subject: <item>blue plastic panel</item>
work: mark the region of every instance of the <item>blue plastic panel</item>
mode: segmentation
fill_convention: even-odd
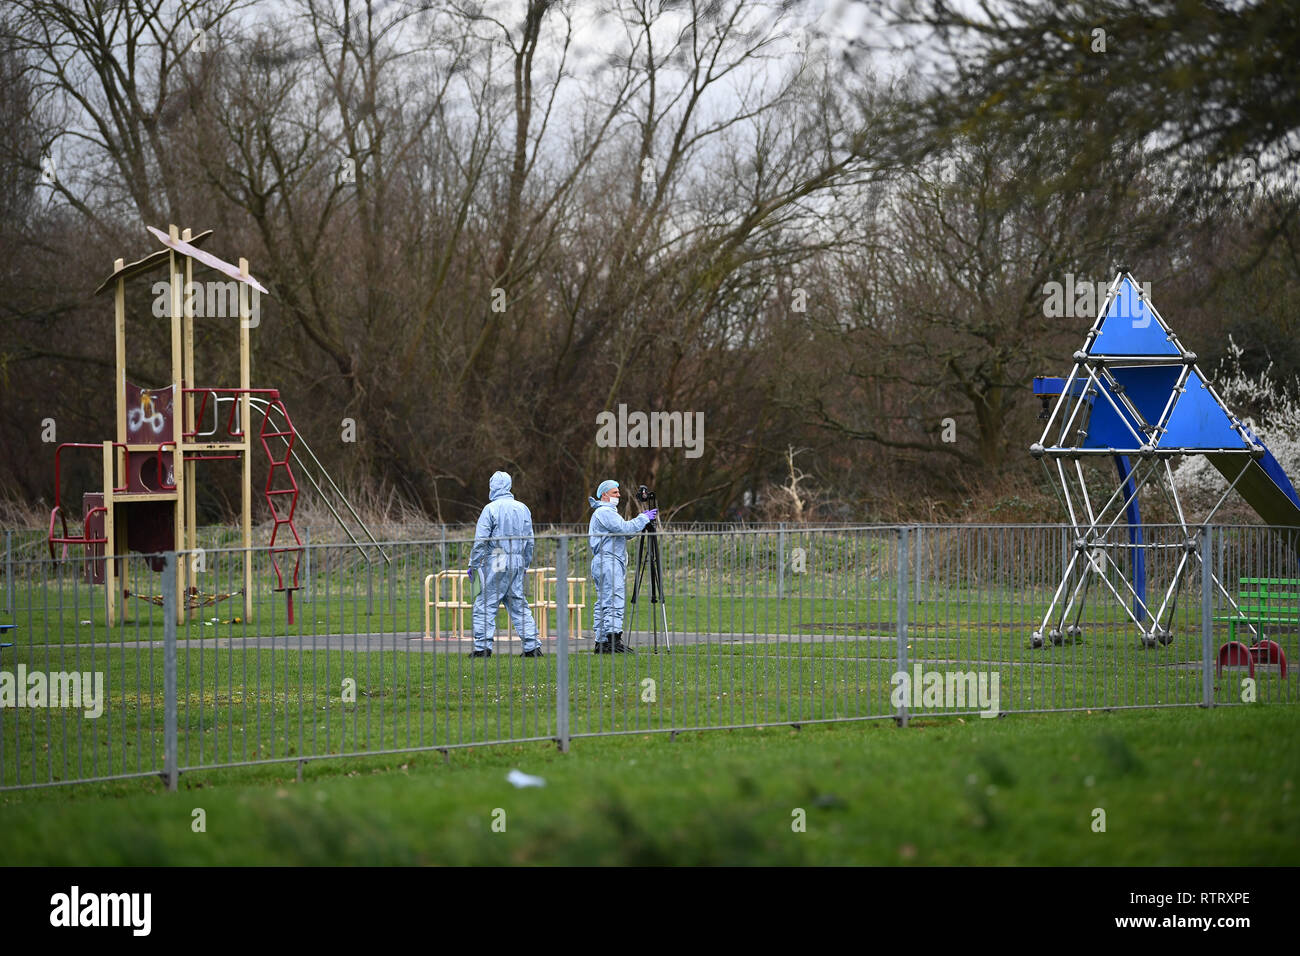
[[[1166,333],[1144,301],[1139,296],[1131,280],[1125,277],[1111,302],[1099,330],[1089,349],[1090,354],[1102,356],[1181,356],[1179,349],[1168,339]]]
[[[1182,369],[1181,365],[1142,366],[1116,366],[1107,369],[1122,386],[1127,396],[1148,424],[1158,425]]]
[[[1103,380],[1100,385],[1103,394],[1097,396],[1093,403],[1091,417],[1088,424],[1087,436],[1082,444],[1084,448],[1113,449],[1136,452],[1142,445],[1142,432],[1137,423],[1127,412]],[[1126,421],[1131,425],[1136,436],[1124,426]],[[1114,402],[1114,406],[1105,398],[1107,393]]]
[[[1197,450],[1223,448],[1247,448],[1246,442],[1232,427],[1227,413],[1201,380],[1194,370],[1187,380],[1185,390],[1176,403],[1166,432],[1159,442],[1159,448]]]

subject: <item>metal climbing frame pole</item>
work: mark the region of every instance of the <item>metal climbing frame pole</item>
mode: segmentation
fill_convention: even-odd
[[[251,381],[250,329],[252,325],[249,287],[242,281],[239,285],[239,351],[240,357],[238,406],[239,416],[241,475],[241,542],[243,550],[242,562],[244,601],[244,618],[247,622],[252,616],[253,585],[251,516],[252,510],[252,486]],[[242,256],[239,261],[240,274],[248,274],[248,260]]]

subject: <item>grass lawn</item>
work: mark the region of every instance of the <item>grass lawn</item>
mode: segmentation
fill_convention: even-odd
[[[891,531],[867,531],[851,534],[789,534],[783,551],[777,549],[779,535],[679,536],[665,543],[666,616],[671,631],[722,633],[892,633],[898,614],[897,560]],[[315,549],[301,559],[294,624],[288,624],[285,595],[274,591],[278,581],[265,552],[254,553],[251,614],[244,611],[242,554],[222,551],[208,552],[195,579],[199,604],[180,638],[311,633],[406,633],[424,630],[424,581],[438,568],[464,568],[468,557],[467,542],[446,545],[411,543],[389,546],[391,562],[366,561],[357,550],[338,547]],[[913,627],[929,630],[968,624],[1006,633],[1019,644],[1027,643],[1060,582],[1060,529],[1040,529],[1003,540],[999,549],[931,555],[910,571],[920,577],[907,585],[907,615]],[[104,590],[82,581],[83,561],[32,561],[15,564],[13,622],[20,642],[69,643],[160,639],[162,631],[162,609],[137,596],[123,602],[131,621],[118,630],[105,627]],[[1099,582],[1084,610],[1085,626],[1120,626],[1127,618]],[[129,589],[145,598],[161,599],[161,577],[135,554],[124,563]],[[1174,626],[1194,629],[1199,622],[1200,600],[1189,591],[1178,603]],[[570,575],[587,576],[586,543],[575,540]],[[540,540],[533,564],[537,567],[554,565],[555,541]],[[647,629],[651,610],[645,592],[627,626]],[[584,631],[591,630],[595,589],[588,579],[582,616]],[[810,556],[797,572],[780,556],[798,547]],[[1160,605],[1159,576],[1152,570],[1150,599]],[[1108,585],[1126,594],[1124,581],[1112,571]],[[443,611],[437,625],[444,630],[452,624],[452,612]],[[282,570],[291,579],[292,557],[281,555]],[[629,599],[636,561],[629,566]],[[182,554],[182,566],[194,561]]]
[[[892,640],[897,631],[898,605],[894,599],[851,593],[839,595],[791,587],[781,600],[764,592],[745,595],[707,593],[670,595],[665,607],[669,634],[780,635],[795,639],[810,635],[835,635],[847,640],[865,637]],[[186,643],[274,636],[292,639],[320,635],[418,635],[424,632],[423,588],[398,588],[369,595],[321,587],[310,602],[298,591],[295,623],[287,623],[284,596],[258,589],[252,620],[244,620],[242,598],[199,609],[177,631],[178,640]],[[1031,652],[1030,639],[1048,605],[1043,592],[951,590],[906,604],[908,635],[938,655],[969,660],[1056,660],[1061,652]],[[13,615],[18,628],[8,637],[22,647],[48,645],[100,645],[161,641],[164,636],[163,609],[144,601],[130,604],[131,620],[111,629],[104,625],[103,589],[70,582],[32,590],[29,603]],[[1090,602],[1081,618],[1085,645],[1135,649],[1139,633],[1114,601]],[[1151,649],[1142,659],[1183,660],[1200,655],[1200,603],[1184,601],[1170,620],[1175,644]],[[648,636],[662,612],[645,598],[625,611],[625,630]],[[1294,625],[1266,628],[1267,636],[1280,643],[1290,660],[1300,659],[1300,635]],[[582,637],[592,639],[592,593],[582,616]],[[438,614],[437,631],[443,637],[452,634],[453,612]],[[1227,624],[1215,623],[1215,649],[1228,638]],[[497,613],[498,635],[508,633],[508,617],[503,607]],[[471,615],[462,612],[461,626],[468,635]],[[881,644],[880,656],[893,656],[892,645]],[[552,612],[551,637],[557,625]],[[53,651],[70,657],[71,650]]]
[[[177,647],[178,743],[181,769],[254,761],[556,737],[558,660],[550,646],[542,659],[525,660],[507,643],[490,660],[472,660],[463,652],[415,653],[406,639],[385,641],[382,650],[355,651],[358,641],[342,640],[333,649],[298,649],[291,638],[281,648],[187,642]],[[671,653],[601,656],[584,649],[571,654],[568,673],[570,734],[636,732],[854,718],[893,718],[897,643],[837,638],[734,643],[726,640],[678,647]],[[161,771],[164,749],[164,655],[161,646],[21,647],[6,651],[4,670],[101,672],[107,700],[98,718],[72,708],[26,707],[0,710],[0,787]],[[980,638],[914,638],[907,652],[911,677],[918,663],[925,672],[984,673],[987,689],[997,677],[997,701],[969,699],[944,713],[1006,712],[1198,703],[1202,698],[1201,670],[1180,660],[1190,647],[1142,649],[1117,633],[1085,643],[1025,652]],[[1261,704],[1295,699],[1297,678],[1260,668],[1255,695]],[[1241,672],[1228,670],[1213,684],[1216,702],[1241,704]],[[914,696],[906,702],[915,716],[935,711],[937,702]]]
[[[0,864],[53,864],[843,864],[1294,865],[1300,862],[1300,750],[1294,743],[1300,716],[1293,707],[1259,704],[1246,707],[980,718],[920,718],[905,730],[886,722],[700,733],[579,739],[567,756],[548,744],[532,743],[434,753],[355,759],[308,765],[304,783],[295,783],[292,764],[186,773],[174,795],[152,779],[0,793],[5,823]],[[504,778],[514,766],[547,779],[542,789],[514,789]],[[203,810],[206,832],[194,832],[196,808]],[[1094,831],[1101,810],[1106,832]]]

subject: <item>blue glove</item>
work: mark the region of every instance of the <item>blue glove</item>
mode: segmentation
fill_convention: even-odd
[[[658,512],[658,508],[654,508],[642,513],[652,522],[656,519]]]
[[[468,572],[467,585],[472,589],[474,582],[474,578],[475,572],[472,566],[468,568]]]

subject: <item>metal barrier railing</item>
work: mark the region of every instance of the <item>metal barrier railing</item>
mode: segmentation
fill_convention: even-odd
[[[6,557],[5,647],[0,650],[0,788],[151,775],[168,779],[194,769],[538,740],[561,743],[587,736],[863,720],[907,722],[943,716],[1296,701],[1300,646],[1300,564],[1283,536],[1263,527],[1213,527],[1189,543],[1180,528],[1144,528],[1145,600],[1167,606],[1168,639],[1148,644],[1132,623],[1131,548],[1123,534],[1104,560],[1074,563],[1094,570],[1090,584],[1067,579],[1086,599],[1058,638],[1035,647],[1033,636],[1066,575],[1076,544],[1061,526],[930,526],[659,532],[664,600],[652,605],[646,576],[638,580],[638,538],[629,541],[623,600],[622,633],[633,654],[594,654],[592,622],[599,599],[586,536],[536,537],[530,602],[545,640],[543,658],[525,659],[502,648],[491,659],[471,658],[464,591],[433,589],[440,577],[463,580],[472,540],[385,543],[391,562],[368,560],[350,543],[305,546],[299,612],[289,623],[266,549],[252,551],[252,615],[244,614],[243,550],[222,548],[165,555],[160,575],[141,554],[122,558],[118,581],[132,581],[125,623],[107,624],[103,587],[86,583],[79,554],[64,561]],[[195,593],[176,593],[175,561],[193,562],[199,584]],[[666,623],[672,644],[653,645],[655,622]]]
[[[465,587],[468,583],[468,572],[460,570],[444,570],[425,577],[424,606],[425,610],[424,627],[424,640],[438,639],[439,635],[434,623],[440,619],[442,611],[453,611],[450,633],[457,640],[462,640],[464,632],[463,611],[473,609],[473,603],[463,601]],[[445,600],[442,596],[444,581],[448,585],[450,592]]]
[[[549,611],[556,610],[558,620],[560,606],[558,602],[558,571],[554,566],[529,569],[534,581],[534,600],[531,605],[537,613],[541,640],[550,640]],[[568,622],[568,633],[572,639],[581,639],[583,632],[582,617],[587,602],[586,577],[566,576],[567,591],[564,615]]]
[[[424,640],[441,639],[437,623],[443,612],[449,612],[452,622],[449,632],[450,639],[461,640],[465,638],[464,613],[474,609],[474,603],[464,599],[468,581],[468,571],[458,569],[441,571],[426,576],[424,583]],[[533,599],[527,604],[535,613],[541,640],[550,640],[549,610],[559,610],[557,600],[547,596],[554,593],[558,580],[553,566],[527,569],[526,577],[532,581]],[[582,613],[586,607],[586,577],[569,577],[566,610],[569,622],[569,633],[579,638],[582,633]],[[511,640],[519,638],[509,629],[504,639]],[[444,599],[444,581],[448,592]],[[507,614],[507,628],[512,628]]]

